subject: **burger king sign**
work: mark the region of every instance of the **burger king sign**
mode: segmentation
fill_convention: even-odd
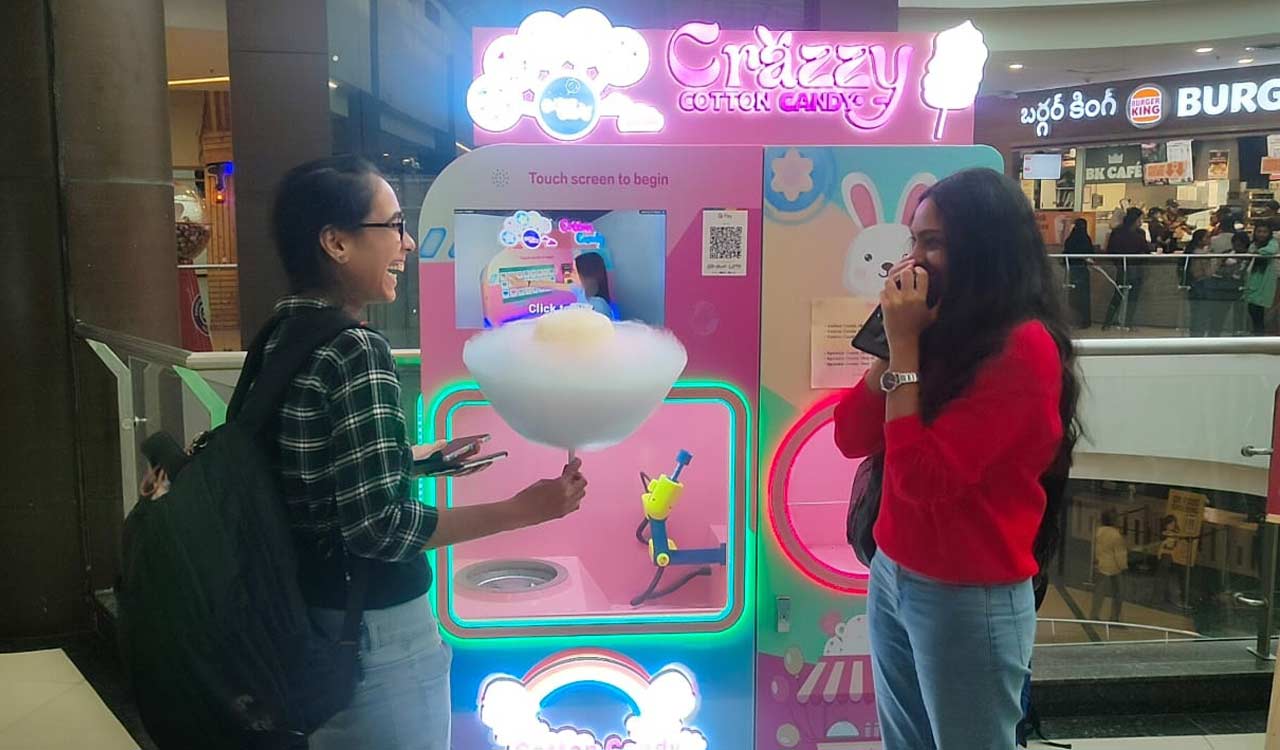
[[[1165,120],[1167,112],[1166,108],[1167,96],[1163,88],[1155,84],[1145,83],[1135,88],[1128,98],[1126,109],[1127,118],[1132,125],[1138,128],[1145,129],[1156,127]]]

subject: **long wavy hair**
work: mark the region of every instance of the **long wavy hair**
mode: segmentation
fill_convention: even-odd
[[[1018,184],[991,169],[965,169],[938,182],[924,193],[920,202],[931,199],[942,220],[946,238],[947,265],[937,320],[921,337],[921,418],[927,425],[937,418],[950,402],[969,390],[984,364],[1003,350],[1010,332],[1019,325],[1035,319],[1043,324],[1057,345],[1062,365],[1062,386],[1059,410],[1064,436],[1055,460],[1041,479],[1048,503],[1032,550],[1043,574],[1060,545],[1066,481],[1072,465],[1073,450],[1081,432],[1077,417],[1080,382],[1076,372],[1070,324],[1032,208]]]

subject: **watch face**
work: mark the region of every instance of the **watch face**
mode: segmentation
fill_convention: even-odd
[[[898,384],[898,379],[896,374],[891,372],[887,372],[882,375],[880,384],[882,391],[889,392],[896,388]]]

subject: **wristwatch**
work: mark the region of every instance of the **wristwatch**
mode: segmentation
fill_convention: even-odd
[[[886,394],[891,393],[900,387],[905,385],[919,383],[919,377],[917,373],[911,372],[900,373],[898,372],[885,372],[880,379],[880,388]]]

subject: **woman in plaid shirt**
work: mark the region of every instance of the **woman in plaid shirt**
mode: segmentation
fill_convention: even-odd
[[[430,455],[436,446],[409,446],[391,346],[381,334],[366,327],[348,329],[320,348],[293,381],[278,416],[278,469],[300,551],[300,584],[318,626],[335,639],[341,631],[346,595],[346,555],[364,558],[370,570],[361,635],[362,678],[352,703],[309,737],[311,749],[344,748],[448,750],[450,742],[449,648],[440,638],[427,595],[432,577],[423,551],[550,521],[576,511],[587,486],[576,459],[558,477],[539,481],[505,501],[464,507],[434,508],[414,501],[409,494],[412,461]],[[299,312],[336,305],[358,319],[367,304],[394,301],[407,254],[414,250],[396,194],[370,163],[356,157],[333,157],[306,163],[288,172],[278,189],[273,214],[276,245],[294,292],[275,306],[284,319],[267,350],[268,361],[275,343],[289,336]]]

